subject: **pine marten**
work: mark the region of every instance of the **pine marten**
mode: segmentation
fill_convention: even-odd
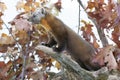
[[[41,23],[49,34],[52,35],[52,36],[49,41],[49,42],[44,45],[51,47],[52,47],[54,51],[59,52],[63,51],[64,50],[68,51],[70,54],[81,67],[87,70],[91,71],[100,69],[100,65],[92,62],[92,60],[95,55],[95,51],[93,47],[94,46],[91,46],[88,42],[83,39],[75,32],[61,21],[61,20],[54,16],[46,10],[43,8],[39,8],[41,9],[38,9],[34,12],[32,14],[29,18],[29,22],[30,21],[35,24]]]

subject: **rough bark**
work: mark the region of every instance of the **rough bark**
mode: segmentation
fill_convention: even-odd
[[[52,57],[57,60],[61,64],[62,68],[61,72],[57,73],[54,73],[48,72],[49,76],[50,74],[50,79],[48,80],[120,80],[120,72],[116,71],[107,71],[109,70],[105,67],[104,67],[97,71],[92,71],[94,72],[87,71],[82,68],[73,60],[67,55],[63,53],[57,53],[55,52],[50,48],[43,46],[39,45],[36,47],[37,50],[41,50],[46,54]]]

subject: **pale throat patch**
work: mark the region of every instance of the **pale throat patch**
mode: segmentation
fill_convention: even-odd
[[[46,12],[44,8],[38,8],[30,15],[29,20],[31,22],[34,24],[39,24],[41,20],[41,19],[45,17]]]

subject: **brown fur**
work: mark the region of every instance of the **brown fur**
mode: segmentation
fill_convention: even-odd
[[[62,51],[62,50],[66,49],[70,54],[76,61],[77,63],[78,61],[78,65],[79,63],[81,67],[88,70],[97,70],[101,67],[99,65],[92,62],[92,60],[95,55],[95,51],[93,47],[94,46],[91,46],[88,42],[84,40],[77,34],[71,29],[57,18],[54,16],[50,14],[45,14],[47,15],[40,20],[42,21],[40,21],[43,26],[44,24],[44,26],[49,32],[52,36],[51,40],[47,43],[51,48],[53,45],[53,49],[58,52]]]

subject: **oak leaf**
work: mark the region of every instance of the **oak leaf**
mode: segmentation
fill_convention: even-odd
[[[32,27],[32,26],[29,21],[28,21],[25,19],[19,18],[21,19],[15,19],[14,21],[16,29],[16,30],[21,31],[22,30],[26,31],[30,31]]]
[[[6,5],[2,2],[0,2],[0,11],[2,12],[6,10],[7,9]]]
[[[59,0],[55,3],[54,4],[55,8],[59,11],[61,11],[61,7],[62,9],[61,5],[61,3],[62,5],[61,0]]]
[[[0,69],[6,66],[6,64],[4,62],[0,62]]]
[[[16,35],[15,33],[16,37],[17,35],[18,41],[20,44],[25,44],[27,42],[28,36],[27,32],[23,30],[19,31],[17,31]]]
[[[21,0],[17,2],[16,8],[17,10],[21,10],[24,6],[25,3]]]
[[[109,46],[107,46],[104,51],[104,56],[105,54],[104,61],[104,62],[108,64],[105,66],[107,66],[109,70],[116,69],[118,68],[118,65],[116,60],[113,54],[113,52],[115,49],[115,47],[111,45]]]
[[[116,69],[118,69],[118,65],[116,60],[113,54],[114,50],[115,50],[115,46],[109,45],[108,46],[102,49],[101,50],[96,56],[93,60],[94,63],[97,63],[103,66],[106,65],[107,66],[109,70]]]
[[[15,41],[13,37],[14,36],[8,36],[7,34],[3,33],[2,34],[0,38],[0,44],[11,44],[15,43]]]
[[[56,61],[55,66],[58,70],[62,67],[61,66],[60,63]]]

